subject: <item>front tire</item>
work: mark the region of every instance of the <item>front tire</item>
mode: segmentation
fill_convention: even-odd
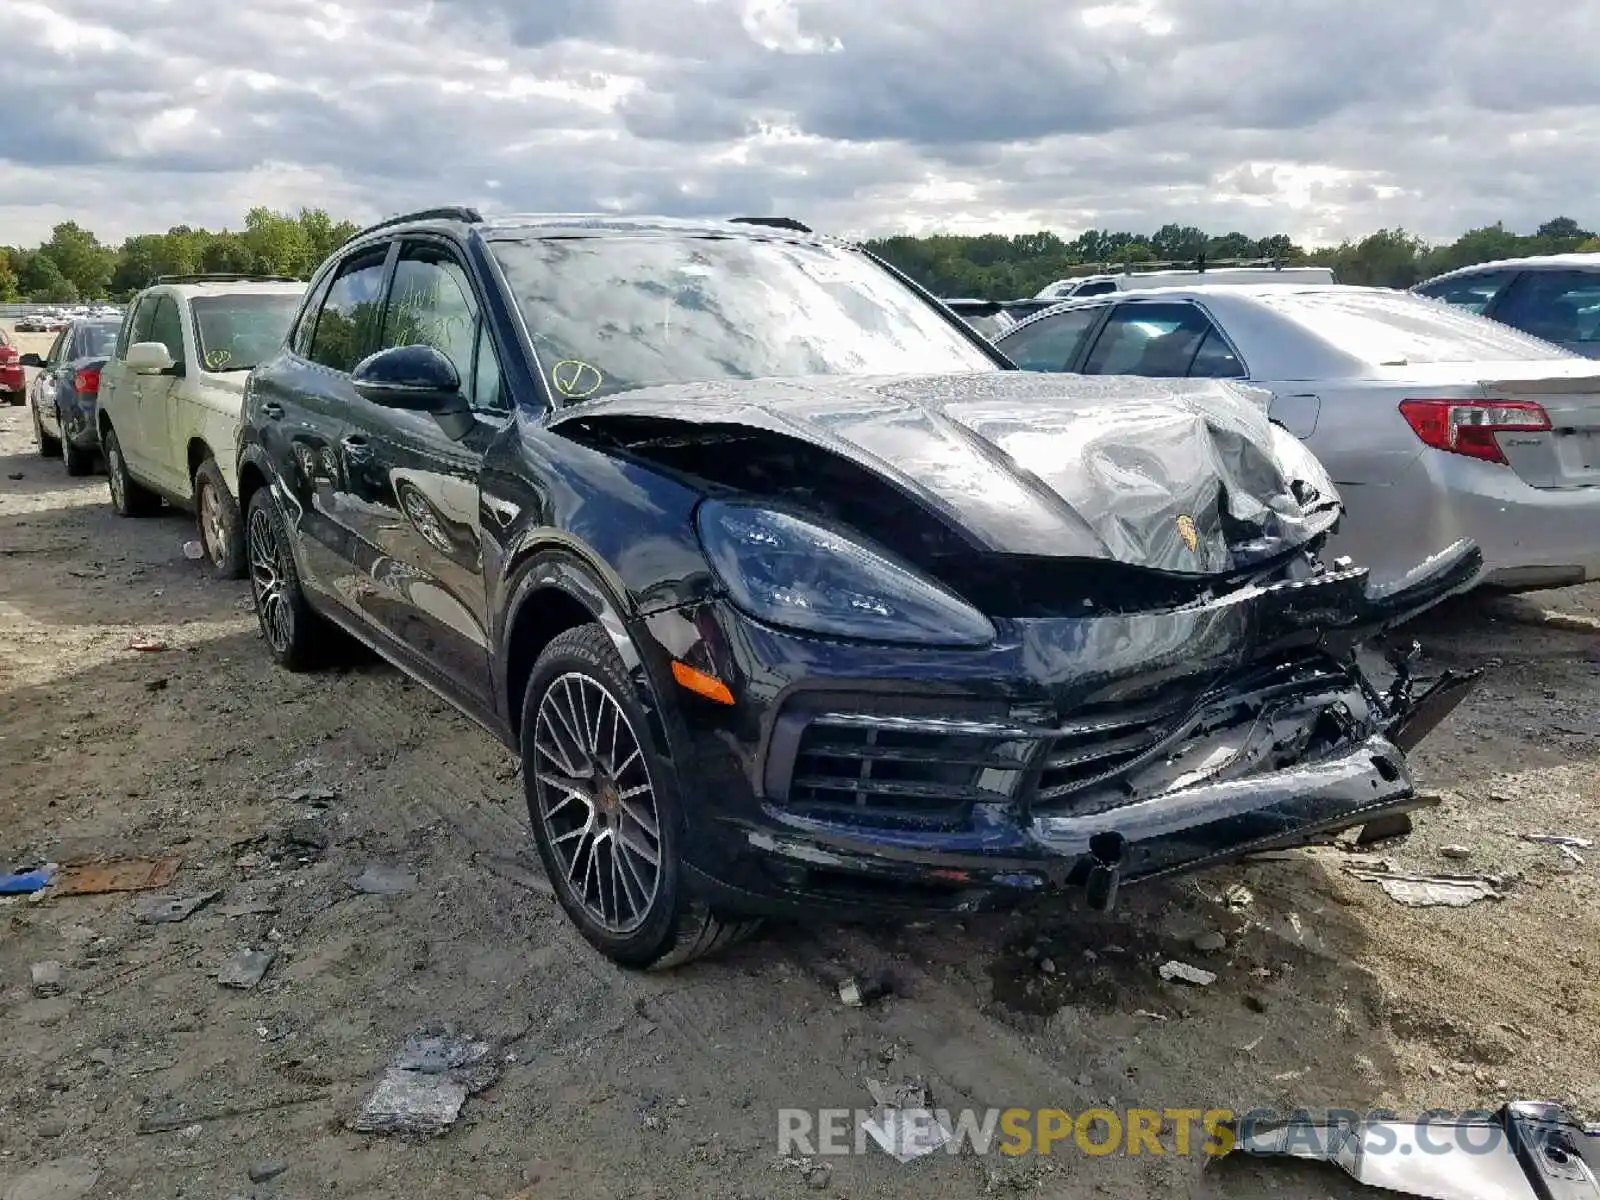
[[[200,540],[214,574],[225,579],[243,579],[249,572],[246,554],[244,524],[237,505],[227,487],[214,458],[208,456],[196,470],[193,483],[196,521]]]
[[[725,922],[685,889],[679,855],[683,825],[674,769],[658,753],[624,667],[606,632],[597,624],[588,624],[562,632],[545,647],[531,672],[523,707],[521,741],[524,779],[535,840],[547,874],[566,913],[586,939],[611,960],[630,968],[671,968],[721,950],[755,930],[757,922]]]
[[[286,525],[268,487],[261,487],[251,496],[246,523],[245,543],[252,596],[263,636],[274,661],[288,670],[299,672],[314,669],[328,661],[335,636],[333,628],[309,606],[298,576]]]
[[[105,430],[102,445],[106,459],[109,489],[114,510],[122,517],[143,517],[158,512],[162,503],[160,497],[133,479],[128,471],[114,427],[108,425]]]

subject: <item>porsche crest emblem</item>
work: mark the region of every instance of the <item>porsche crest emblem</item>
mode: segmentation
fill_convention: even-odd
[[[1197,550],[1199,539],[1198,531],[1194,520],[1188,514],[1183,514],[1175,518],[1179,535],[1188,550],[1192,553]]]

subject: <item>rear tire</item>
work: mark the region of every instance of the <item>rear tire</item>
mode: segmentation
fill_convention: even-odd
[[[115,429],[107,424],[102,441],[107,467],[109,489],[114,510],[122,517],[144,517],[158,512],[162,502],[159,496],[134,480],[128,472]]]
[[[299,579],[285,524],[269,488],[261,487],[251,496],[246,523],[246,552],[252,597],[264,639],[274,660],[287,670],[298,672],[312,670],[328,662],[340,640],[339,632],[309,606]]]
[[[26,391],[14,391],[6,394],[7,402],[12,406],[23,406],[26,402]]]
[[[76,446],[69,440],[63,440],[63,456],[66,472],[69,476],[80,477],[87,476],[93,473],[97,464],[95,453]]]
[[[32,412],[32,419],[39,456],[47,459],[60,457],[62,453],[63,440],[44,433],[36,407]]]
[[[246,554],[244,524],[237,504],[228,489],[214,458],[208,456],[196,470],[193,483],[196,523],[200,541],[206,552],[208,562],[214,574],[225,579],[243,579],[250,573]]]
[[[521,742],[524,780],[535,842],[560,904],[585,938],[605,956],[627,968],[668,969],[720,951],[754,932],[758,921],[726,921],[686,890],[679,855],[683,824],[675,770],[659,755],[625,669],[607,633],[595,623],[563,631],[544,648],[531,672],[523,706]]]

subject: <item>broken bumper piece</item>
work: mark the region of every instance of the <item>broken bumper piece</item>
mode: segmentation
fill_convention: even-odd
[[[1523,1101],[1450,1119],[1386,1120],[1353,1120],[1348,1123],[1299,1121],[1251,1124],[1248,1119],[1235,1127],[1235,1154],[1293,1157],[1334,1163],[1362,1184],[1429,1200],[1600,1200],[1600,1128],[1584,1128],[1569,1111],[1555,1103]]]

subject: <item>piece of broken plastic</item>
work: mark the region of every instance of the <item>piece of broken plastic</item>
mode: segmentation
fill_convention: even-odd
[[[884,1106],[861,1121],[861,1129],[887,1153],[901,1163],[908,1163],[942,1148],[952,1139],[953,1133],[941,1114],[925,1108],[903,1109]]]
[[[467,1097],[492,1085],[499,1072],[490,1043],[446,1035],[422,1034],[409,1039],[396,1054],[364,1103],[351,1127],[362,1133],[438,1133],[454,1124]]]
[[[48,885],[56,870],[55,864],[48,864],[32,870],[8,873],[0,876],[0,895],[30,894],[41,890]]]
[[[136,905],[136,919],[141,923],[153,924],[181,922],[222,894],[219,889],[188,897],[161,895],[142,897]]]
[[[220,985],[241,990],[250,990],[259,984],[276,958],[276,951],[271,949],[241,951],[232,956],[218,971],[216,979]]]
[[[1263,1156],[1286,1156],[1331,1162],[1363,1184],[1429,1200],[1600,1200],[1600,1129],[1585,1129],[1568,1110],[1550,1102],[1514,1102],[1480,1119],[1397,1121],[1374,1121],[1351,1124],[1296,1122],[1256,1126],[1239,1131],[1234,1152]]]

